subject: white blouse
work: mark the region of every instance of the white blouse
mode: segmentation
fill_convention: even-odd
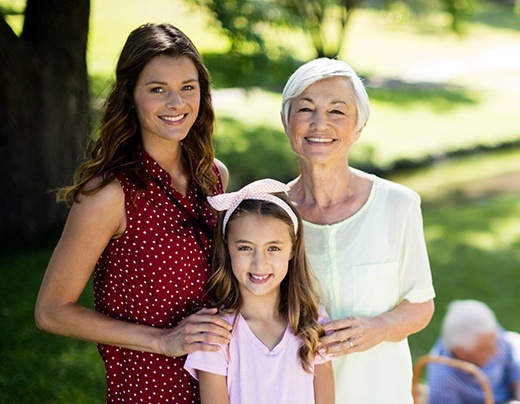
[[[412,303],[424,302],[435,297],[424,237],[419,195],[406,187],[372,175],[373,184],[370,196],[364,206],[352,216],[341,222],[330,225],[319,225],[304,221],[307,254],[312,267],[321,281],[324,292],[324,304],[332,320],[353,316],[374,316],[390,311],[405,299]],[[412,403],[411,389],[412,371],[412,361],[407,339],[396,343],[384,342],[366,352],[345,355],[333,360],[337,403],[398,404]]]

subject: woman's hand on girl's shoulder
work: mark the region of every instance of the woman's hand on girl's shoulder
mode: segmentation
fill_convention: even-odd
[[[218,310],[215,308],[207,309],[205,308],[185,318],[174,328],[164,330],[160,343],[159,351],[168,356],[181,356],[196,351],[218,351],[221,345],[228,344],[232,336],[231,332],[232,328],[230,324],[217,314]]]

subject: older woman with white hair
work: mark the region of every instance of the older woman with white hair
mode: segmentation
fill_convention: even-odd
[[[289,79],[283,92],[282,122],[292,148],[298,156],[301,174],[291,182],[289,196],[304,218],[306,245],[310,262],[325,290],[324,302],[333,320],[325,326],[326,335],[321,342],[335,358],[333,362],[336,384],[337,403],[404,404],[413,402],[411,393],[412,363],[407,337],[427,327],[434,310],[434,292],[423,232],[420,197],[410,189],[349,166],[348,153],[358,139],[370,115],[369,100],[363,83],[351,67],[343,61],[321,58],[304,64]]]
[[[449,306],[442,325],[442,336],[432,348],[431,355],[458,359],[471,363],[479,367],[485,375],[493,394],[494,403],[520,403],[520,345],[520,337],[518,333],[503,330],[492,311],[485,303],[472,299],[453,301]],[[471,375],[458,369],[449,367],[439,364],[430,364],[428,368],[429,404],[470,404],[484,402],[484,393],[478,381]]]

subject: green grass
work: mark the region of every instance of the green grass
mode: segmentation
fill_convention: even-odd
[[[42,242],[22,246],[15,246],[0,252],[0,271],[2,275],[2,282],[0,286],[0,312],[2,327],[0,340],[0,402],[5,403],[102,403],[104,399],[104,369],[95,344],[59,337],[42,332],[37,329],[34,322],[34,306],[38,290],[53,247],[58,238],[52,235]],[[82,304],[91,305],[92,300],[85,296],[82,300]]]
[[[520,278],[517,273],[520,261],[520,194],[496,197],[459,206],[449,206],[424,209],[424,220],[425,232],[436,293],[436,309],[433,320],[427,329],[411,337],[410,341],[414,358],[427,352],[439,334],[441,321],[448,303],[455,299],[477,299],[485,302],[496,312],[498,320],[505,328],[520,331],[520,318],[516,309],[519,303]]]
[[[441,320],[447,304],[453,299],[474,298],[487,302],[496,312],[499,320],[507,329],[520,330],[520,318],[515,309],[519,303],[520,278],[517,273],[520,260],[520,193],[470,201],[460,205],[437,203],[433,205],[426,203],[423,209],[425,232],[437,296],[435,316],[427,329],[409,338],[414,358],[426,353],[438,335]],[[2,250],[0,254],[0,271],[4,278],[0,285],[0,311],[2,326],[0,337],[0,402],[34,403],[55,402],[87,403],[104,401],[104,369],[94,344],[47,334],[36,329],[33,318],[33,308],[40,282],[57,237],[53,234],[42,243]],[[83,304],[91,304],[92,296],[90,288],[82,299]]]

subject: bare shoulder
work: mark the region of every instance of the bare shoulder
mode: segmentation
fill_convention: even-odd
[[[81,222],[92,222],[100,227],[105,227],[108,231],[113,230],[114,237],[124,231],[126,223],[124,193],[119,182],[115,179],[94,193],[87,195],[80,193],[77,200],[72,207],[69,218],[73,218]],[[86,184],[85,188],[88,189],[93,187],[100,182],[100,178],[95,178]]]
[[[224,163],[219,160],[215,158],[214,162],[219,172],[221,178],[224,191],[225,191],[228,185],[229,181],[229,172],[227,168]]]

